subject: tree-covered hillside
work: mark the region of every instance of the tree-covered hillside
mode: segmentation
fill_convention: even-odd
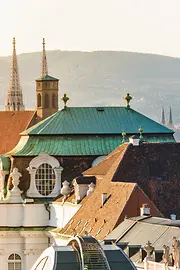
[[[69,106],[78,106],[125,105],[123,98],[127,91],[134,97],[131,103],[132,107],[158,121],[160,117],[161,108],[163,105],[167,116],[170,105],[172,108],[174,121],[178,124],[180,123],[180,111],[179,107],[180,101],[180,59],[162,56],[147,54],[124,52],[114,52],[108,51],[86,52],[50,51],[47,52],[49,75],[59,78],[60,82],[60,97],[66,92],[70,99]],[[22,54],[18,56],[20,79],[24,97],[26,108],[35,108],[35,79],[39,77],[40,73],[41,52]],[[9,83],[11,61],[11,57],[0,57],[0,109],[3,110]]]

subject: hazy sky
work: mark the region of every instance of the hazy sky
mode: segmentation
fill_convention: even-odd
[[[180,0],[4,0],[0,0],[1,5],[0,14],[0,28],[1,30],[0,55],[7,55],[11,54],[12,48],[12,39],[15,35],[17,43],[17,53],[36,51],[41,50],[42,37],[45,37],[48,51],[57,49],[66,50],[81,50],[85,51],[102,50],[121,50],[128,51],[147,52],[160,54],[180,57]]]

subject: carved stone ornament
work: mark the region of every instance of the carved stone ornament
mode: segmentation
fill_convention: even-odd
[[[18,188],[19,190],[18,186],[20,182],[19,178],[23,176],[22,175],[20,172],[19,173],[17,168],[13,168],[13,172],[9,175],[12,177],[12,182],[13,186],[14,186],[12,190],[13,190]]]
[[[69,182],[65,180],[62,184],[63,186],[61,189],[61,194],[65,196],[66,197],[70,194],[71,190],[69,186]]]
[[[4,200],[4,202],[6,201],[8,203],[22,203],[23,201],[21,197],[21,195],[22,191],[20,190],[18,186],[20,181],[19,178],[23,176],[22,175],[18,170],[17,168],[13,168],[13,172],[10,175],[10,176],[12,179],[12,183],[14,187],[13,187],[11,191],[9,191],[7,200]]]
[[[147,254],[145,260],[148,261],[153,261],[152,253],[154,249],[154,247],[152,246],[150,241],[149,240],[145,246],[144,245],[144,250],[145,250]]]
[[[174,262],[174,266],[178,268],[180,267],[180,241],[175,238],[177,237],[173,237],[172,242],[172,254]]]
[[[163,255],[162,259],[163,257],[163,262],[165,265],[169,265],[170,263],[170,247],[165,245],[163,245]]]
[[[93,192],[95,188],[95,185],[92,181],[89,186],[88,184],[89,189],[87,191],[87,196],[90,196]]]
[[[39,255],[45,250],[41,249],[31,248],[33,249],[25,249],[24,251],[24,255]]]

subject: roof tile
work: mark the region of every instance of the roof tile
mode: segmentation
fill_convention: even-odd
[[[6,111],[0,111],[0,154],[3,154],[13,149],[18,142],[20,138],[20,133],[27,128],[32,119],[33,115],[34,115],[34,111],[18,111],[14,112]]]

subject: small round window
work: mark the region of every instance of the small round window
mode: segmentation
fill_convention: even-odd
[[[40,165],[36,172],[35,178],[36,186],[37,189],[40,194],[44,196],[48,196],[53,190],[55,185],[56,180],[55,177],[55,173],[53,169],[50,164],[44,163]]]

